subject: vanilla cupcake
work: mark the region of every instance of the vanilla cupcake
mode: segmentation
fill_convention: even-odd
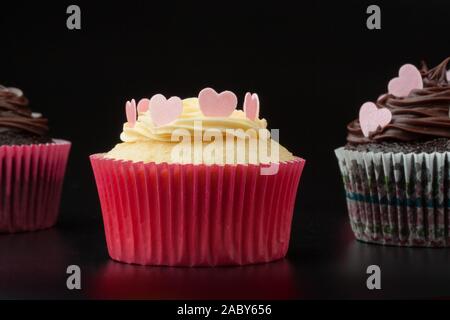
[[[142,99],[137,105],[133,100],[126,105],[127,121],[124,125],[120,143],[107,153],[95,154],[90,157],[94,172],[100,198],[109,253],[112,258],[124,262],[151,265],[215,266],[220,265],[239,265],[271,261],[284,257],[288,248],[291,223],[297,188],[304,162],[272,139],[265,120],[259,118],[259,100],[256,94],[246,94],[243,110],[236,110],[237,98],[232,92],[226,91],[218,94],[212,89],[208,88],[201,91],[198,98],[181,99],[177,97],[166,98],[158,94],[149,99]]]

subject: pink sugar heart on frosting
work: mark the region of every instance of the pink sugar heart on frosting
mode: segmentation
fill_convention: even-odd
[[[392,114],[390,110],[386,108],[378,108],[376,104],[372,102],[365,102],[361,107],[359,113],[359,120],[362,131],[365,137],[369,137],[369,133],[376,131],[379,127],[383,128],[391,122],[392,118]]]
[[[419,70],[413,65],[409,64],[404,64],[399,70],[399,77],[393,78],[388,84],[388,92],[393,95],[397,97],[404,97],[408,96],[411,91],[415,89],[423,89],[423,84],[422,77]]]
[[[162,126],[170,123],[177,119],[182,113],[183,109],[182,100],[178,97],[174,96],[168,99],[167,99],[161,94],[156,94],[150,99],[149,103],[149,107],[150,113],[153,123],[157,126]]]
[[[126,102],[126,112],[127,122],[129,123],[130,127],[134,127],[134,126],[136,122],[136,103],[134,99],[132,99],[131,102],[129,101]]]
[[[203,114],[203,115],[213,117],[227,117],[231,115],[236,108],[237,104],[237,97],[233,92],[229,91],[224,91],[218,94],[213,88],[206,88],[201,90],[198,96],[199,106]]]
[[[144,98],[140,100],[137,105],[137,111],[142,113],[146,112],[149,108],[150,100],[146,98]]]
[[[260,104],[258,95],[255,93],[251,94],[250,92],[247,92],[244,99],[244,103],[243,108],[246,115],[250,120],[254,120],[258,119],[259,115],[259,106]]]
[[[387,94],[383,94],[381,95],[377,98],[377,102],[383,99],[387,96]]]

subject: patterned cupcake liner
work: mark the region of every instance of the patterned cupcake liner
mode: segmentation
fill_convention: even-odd
[[[51,227],[56,223],[59,207],[60,198],[66,165],[71,145],[68,141],[54,139],[52,143],[43,144],[3,146],[0,147],[0,232],[10,232],[31,231]]]
[[[343,147],[335,150],[344,183],[351,226],[356,238],[363,241],[389,245],[435,247],[445,247],[450,245],[450,227],[448,214],[450,206],[450,152],[438,153],[422,153],[418,154],[361,152],[346,150]]]
[[[298,158],[290,162],[280,163],[278,173],[274,175],[260,175],[261,167],[256,165],[227,165],[157,164],[106,159],[100,154],[90,156],[101,204],[108,250],[112,259],[124,262],[149,265],[193,266],[241,265],[275,260],[285,256],[289,242],[291,223],[297,188],[305,161]]]

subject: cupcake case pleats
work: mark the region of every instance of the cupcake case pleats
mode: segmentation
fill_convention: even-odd
[[[64,176],[70,148],[70,142],[56,139],[54,143],[33,145],[13,146],[0,146],[0,232],[10,232],[31,231],[50,227],[54,225],[57,219]]]
[[[99,193],[109,254],[113,259],[130,263],[150,265],[195,266],[240,265],[275,260],[281,258],[286,254],[289,242],[291,222],[297,189],[304,163],[302,159],[280,164],[278,174],[271,176],[260,175],[260,166],[250,165],[229,165],[221,166],[138,163],[108,159],[98,155],[92,155],[91,161]]]
[[[442,247],[450,244],[448,213],[450,205],[449,196],[450,164],[450,153],[414,154],[360,152],[347,150],[340,148],[335,151],[343,179],[351,225],[356,237],[363,241],[392,245]]]

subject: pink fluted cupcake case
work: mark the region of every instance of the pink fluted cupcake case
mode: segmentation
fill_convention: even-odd
[[[288,248],[292,217],[297,189],[305,161],[299,158],[286,162],[280,163],[278,173],[274,175],[260,175],[260,165],[203,165],[161,164],[136,162],[107,159],[101,153],[90,157],[98,190],[102,210],[108,250],[112,259],[124,262],[148,265],[194,266],[240,265],[271,261],[284,257]]]
[[[0,232],[8,232],[31,231],[50,227],[54,225],[57,219],[60,199],[66,165],[71,145],[68,141],[55,139],[52,143],[26,145],[0,146]]]

